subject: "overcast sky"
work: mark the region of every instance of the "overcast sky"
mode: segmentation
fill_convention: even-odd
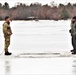
[[[51,4],[49,3],[53,1],[58,4],[61,3],[65,4],[69,2],[72,3],[76,3],[76,0],[0,0],[0,3],[4,4],[4,2],[8,2],[10,6],[10,7],[15,6],[17,2],[19,2],[27,4],[27,5],[31,3],[38,2],[44,4]]]

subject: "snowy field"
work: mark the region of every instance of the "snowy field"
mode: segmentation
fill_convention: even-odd
[[[12,37],[11,38],[11,44],[9,49],[12,53],[13,51],[13,54],[24,53],[44,53],[59,52],[57,53],[64,52],[68,52],[72,49],[71,42],[71,37],[69,33],[70,26],[70,22],[69,20],[67,21],[54,21],[46,20],[48,21],[43,20],[41,21],[37,21],[39,22],[33,21],[12,21],[11,24],[12,29],[13,33]],[[0,52],[4,51],[3,50],[4,44],[4,38],[2,32],[2,27],[3,21],[0,21]]]
[[[42,75],[40,74],[47,75],[76,75],[76,60],[75,56],[70,55],[69,53],[72,48],[71,43],[71,37],[69,33],[70,25],[70,21],[52,21],[46,20],[48,21],[41,20],[43,21],[37,21],[39,22],[33,21],[12,21],[11,24],[12,29],[13,33],[12,37],[11,38],[11,44],[9,50],[14,53],[13,54],[12,56],[8,56],[0,55],[0,75],[32,75]],[[3,50],[4,46],[4,39],[2,31],[2,27],[3,21],[0,21],[0,54]]]
[[[19,58],[15,59],[17,58],[13,58],[11,59],[10,57],[6,57],[2,59],[0,59],[0,75],[76,75],[76,58],[72,58],[71,57],[69,58],[70,57],[63,58],[65,57],[61,58],[46,58],[48,59],[44,58]]]

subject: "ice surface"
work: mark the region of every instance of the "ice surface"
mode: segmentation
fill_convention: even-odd
[[[12,74],[17,75],[15,74],[23,75],[21,74],[29,75],[27,74],[34,75],[34,74],[37,75],[43,74],[46,75],[48,74],[53,75],[76,75],[76,58],[70,58],[72,57],[68,58],[70,57],[64,58],[46,58],[48,59],[44,58],[13,58],[11,59],[10,57],[6,57],[2,59],[0,59],[0,75],[2,74],[3,75],[14,75]]]
[[[22,74],[29,75],[27,74],[34,75],[41,75],[39,74],[48,75],[46,74],[53,75],[76,75],[76,58],[74,56],[69,57],[70,53],[69,52],[71,48],[72,50],[71,41],[71,37],[69,33],[70,25],[70,21],[52,21],[46,20],[48,21],[41,20],[43,21],[34,22],[36,21],[13,21],[12,20],[11,25],[13,32],[13,34],[11,40],[11,44],[9,50],[13,52],[14,55],[10,56],[6,56],[2,55],[0,57],[0,75],[15,75],[17,74],[22,75]],[[3,50],[4,46],[4,40],[2,32],[2,25],[4,21],[0,21],[0,54]],[[60,57],[60,54],[64,56]],[[49,57],[50,55],[50,58],[46,58],[44,57]],[[26,58],[26,57],[30,57],[31,58]],[[32,58],[35,57],[37,58]],[[45,58],[40,58],[43,57]]]
[[[13,52],[14,54],[17,53],[44,53],[59,52],[57,53],[62,52],[66,52],[64,51],[68,52],[72,49],[71,42],[71,37],[69,33],[70,25],[70,20],[66,21],[54,21],[46,20],[42,20],[37,22],[35,21],[12,21],[11,24],[12,29],[13,33],[12,37],[11,38],[11,44],[9,50]],[[3,21],[0,21],[0,51],[1,53],[4,47],[4,40],[2,32],[2,27]]]

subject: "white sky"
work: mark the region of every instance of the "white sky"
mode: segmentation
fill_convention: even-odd
[[[37,2],[44,4],[51,4],[49,3],[53,1],[57,4],[61,3],[64,4],[65,4],[69,2],[72,3],[76,3],[76,0],[0,0],[0,3],[5,4],[3,3],[8,2],[10,6],[10,7],[15,6],[17,2],[19,2],[23,3],[28,4],[32,3]]]

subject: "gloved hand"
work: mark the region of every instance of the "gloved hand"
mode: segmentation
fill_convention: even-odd
[[[71,29],[70,28],[69,33],[71,33]]]

